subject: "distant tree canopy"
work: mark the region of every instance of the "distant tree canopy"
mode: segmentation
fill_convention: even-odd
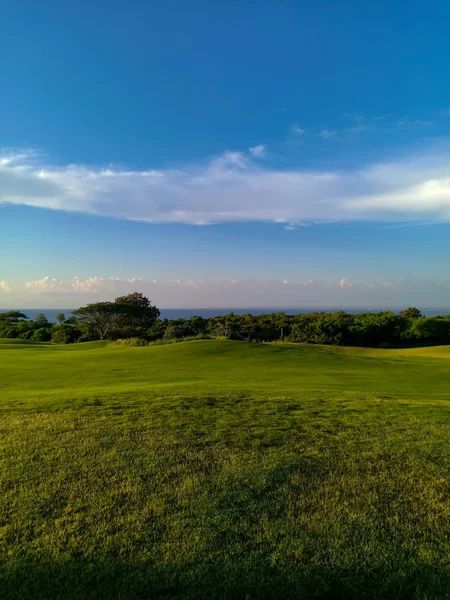
[[[430,318],[423,317],[418,309],[410,307],[397,314],[389,311],[353,314],[342,311],[333,313],[318,312],[307,314],[289,315],[283,312],[257,315],[247,314],[242,315],[230,314],[208,318],[196,316],[186,319],[159,319],[160,311],[141,293],[133,293],[125,296],[117,297],[114,302],[102,302],[89,304],[74,311],[71,317],[64,319],[64,315],[57,315],[58,324],[50,323],[43,314],[30,321],[21,311],[0,312],[0,337],[28,339],[43,342],[70,343],[95,340],[116,340],[120,338],[133,341],[133,345],[143,345],[160,340],[168,343],[191,337],[224,337],[230,339],[256,341],[274,341],[281,338],[293,342],[374,347],[381,346],[411,346],[441,344],[450,344],[450,315]]]
[[[421,317],[422,315],[419,309],[412,307],[407,307],[409,308],[400,311],[399,313],[399,317],[407,319],[416,319]]]
[[[8,312],[0,313],[0,323],[6,323],[11,324],[16,323],[27,320],[27,316],[21,312],[19,311],[10,311]]]
[[[119,312],[116,305],[111,302],[101,302],[97,303],[89,304],[72,312],[79,324],[93,330],[98,336],[100,340],[104,340],[108,333],[118,326],[119,320]]]
[[[102,302],[90,304],[73,311],[73,315],[76,319],[78,323],[92,330],[98,334],[99,339],[103,340],[112,332],[121,330],[121,334],[129,334],[130,337],[143,330],[148,330],[158,318],[160,313],[158,309],[152,305],[150,300],[141,293],[133,293],[126,296],[116,298],[114,302]]]
[[[159,309],[152,305],[150,300],[141,293],[134,292],[125,296],[117,297],[114,303],[117,307],[121,315],[121,321],[123,326],[134,328],[147,329],[151,327],[160,315]]]
[[[41,313],[34,319],[34,323],[39,327],[44,327],[44,328],[49,325],[49,321],[48,320],[43,313]]]

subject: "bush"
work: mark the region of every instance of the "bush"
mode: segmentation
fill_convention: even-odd
[[[47,342],[51,340],[52,339],[52,335],[48,328],[39,328],[32,333],[31,339],[37,341],[43,342]]]
[[[148,346],[149,344],[150,343],[146,340],[141,338],[133,337],[135,338],[124,338],[126,339],[121,338],[116,340],[116,345],[122,346],[139,347]]]
[[[387,349],[391,347],[391,346],[388,341],[387,343],[386,341],[384,342],[380,342],[380,344],[378,344],[378,348],[383,349]]]
[[[153,341],[147,345],[154,346],[172,344],[189,341],[200,340],[212,339],[210,335],[206,334],[197,334],[199,335],[188,336],[177,338],[165,338]]]
[[[79,329],[70,325],[64,324],[54,326],[51,337],[51,340],[55,343],[64,343],[62,344],[75,343],[81,337],[82,333]]]
[[[100,338],[96,334],[96,333],[92,331],[80,331],[80,334],[76,341],[77,343],[86,342],[96,341]]]
[[[177,335],[177,329],[175,325],[169,325],[166,329],[163,336],[163,340],[167,341],[169,340],[176,339],[179,337],[183,337]]]
[[[416,334],[417,338],[430,344],[450,344],[450,321],[442,319],[421,317],[415,320],[413,328]]]
[[[18,338],[19,336],[19,331],[16,325],[8,325],[0,327],[0,338],[7,338],[11,339]]]
[[[229,339],[233,337],[235,333],[230,326],[226,324],[219,323],[210,329],[211,336],[217,338],[222,338]]]
[[[178,338],[174,337],[170,338],[164,338],[152,341],[148,341],[144,339],[140,338],[131,338],[119,339],[115,341],[116,345],[132,347],[158,346],[178,343],[186,341],[200,340],[207,339],[211,339],[211,336],[204,334],[205,335],[200,334],[193,336],[187,336]]]

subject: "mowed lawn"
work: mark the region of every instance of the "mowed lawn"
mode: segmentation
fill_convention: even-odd
[[[446,347],[404,350],[381,350],[212,341],[201,341],[133,349],[99,342],[69,346],[0,342],[0,599],[83,598],[157,599],[256,598],[450,598],[450,349]]]

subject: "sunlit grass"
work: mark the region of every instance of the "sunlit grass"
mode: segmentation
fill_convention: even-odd
[[[450,587],[450,527],[449,480],[450,456],[450,365],[448,348],[393,351],[204,341],[149,348],[126,348],[102,344],[71,346],[0,346],[0,598],[446,598]]]

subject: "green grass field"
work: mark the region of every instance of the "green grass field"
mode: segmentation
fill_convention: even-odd
[[[143,348],[124,347],[98,342],[67,346],[0,341],[0,598],[122,599],[341,598],[450,598],[450,347],[385,350],[211,341],[199,341]]]

